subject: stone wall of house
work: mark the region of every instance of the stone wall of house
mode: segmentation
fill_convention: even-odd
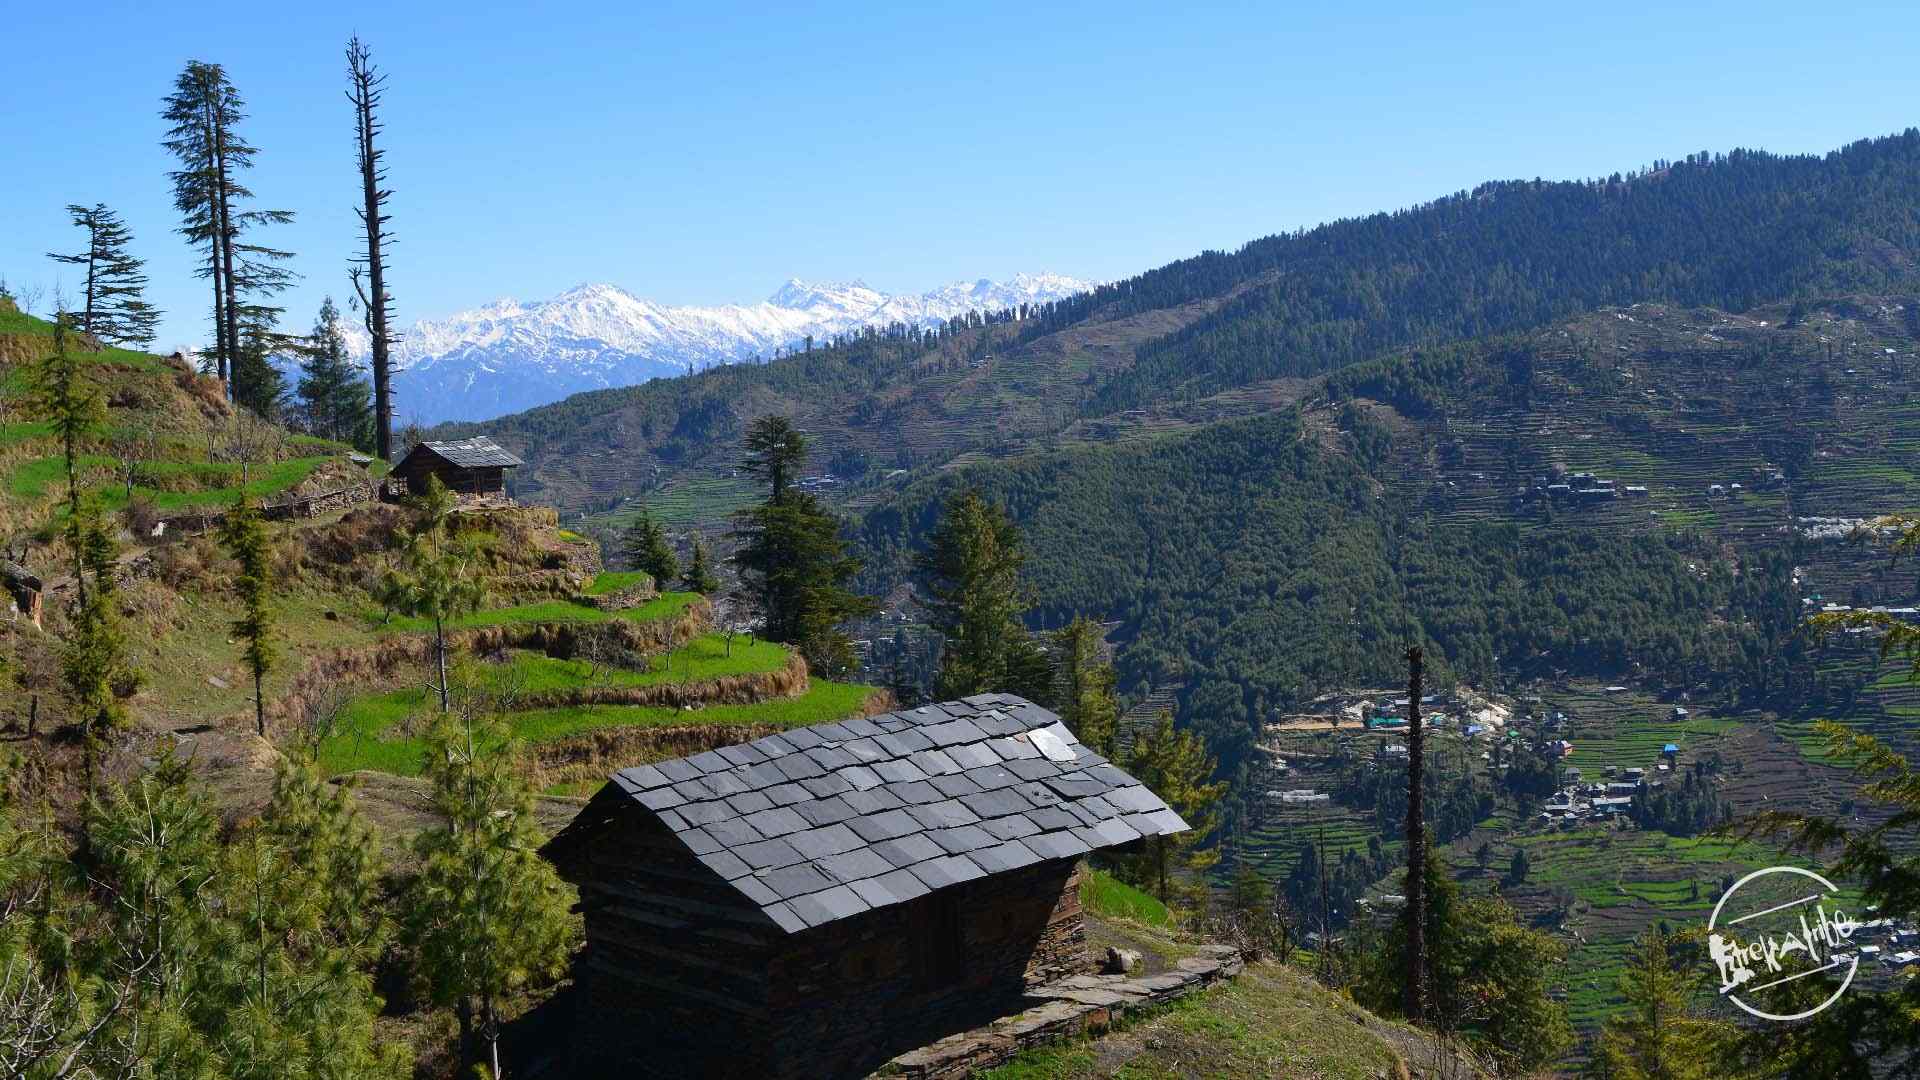
[[[1020,1009],[1027,988],[1087,968],[1085,932],[1078,901],[1078,860],[1058,860],[982,879],[795,935],[772,962],[766,1077],[778,1080],[863,1076],[896,1055]],[[939,938],[957,928],[959,940],[943,946]]]

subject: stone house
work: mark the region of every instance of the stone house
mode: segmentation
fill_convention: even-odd
[[[1025,990],[1086,969],[1087,949],[1077,892],[1083,854],[1189,828],[1158,796],[1076,740],[1054,714],[1015,696],[992,695],[804,728],[616,774],[542,851],[580,891],[587,943],[576,961],[572,1074],[691,1078],[825,1078],[863,1076],[894,1056],[1017,1009]]]
[[[485,436],[465,440],[441,442],[420,442],[392,469],[394,480],[404,483],[408,491],[416,495],[425,492],[428,477],[437,475],[448,490],[464,498],[505,498],[504,470],[524,465],[522,461]]]

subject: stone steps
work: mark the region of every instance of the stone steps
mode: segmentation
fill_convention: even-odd
[[[1105,1032],[1125,1015],[1165,1004],[1239,975],[1245,966],[1237,948],[1224,945],[1207,945],[1195,956],[1179,960],[1174,970],[1155,976],[1075,975],[1027,992],[1031,1007],[981,1028],[948,1037],[898,1057],[873,1075],[908,1080],[959,1080],[1004,1064],[1024,1050]]]

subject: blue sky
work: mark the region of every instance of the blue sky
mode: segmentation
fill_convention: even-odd
[[[1820,150],[1920,123],[1920,14],[1912,4],[1280,5],[845,4],[814,12],[802,5],[646,4],[586,0],[537,8],[458,3],[310,4],[267,16],[263,5],[25,4],[7,15],[9,69],[0,86],[8,152],[0,163],[0,274],[19,287],[75,281],[42,255],[77,243],[61,207],[101,200],[123,211],[149,264],[169,346],[201,338],[205,300],[168,199],[157,103],[186,59],[222,62],[249,102],[260,205],[297,210],[299,221],[269,239],[300,254],[288,322],[304,328],[323,294],[345,298],[356,188],[341,46],[358,30],[393,77],[386,112],[397,246],[392,278],[402,320],[441,315],[503,295],[537,299],[584,281],[607,281],[672,304],[760,300],[786,278],[862,278],[882,290],[921,290],[952,280],[1041,269],[1109,280],[1199,251],[1346,215],[1406,205],[1492,178],[1592,176],[1704,149]]]

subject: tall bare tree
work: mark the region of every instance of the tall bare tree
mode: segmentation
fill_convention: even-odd
[[[71,254],[49,253],[49,257],[60,263],[84,267],[83,309],[79,312],[78,328],[102,341],[117,344],[146,344],[156,338],[155,328],[161,313],[142,298],[147,281],[142,261],[127,250],[133,235],[118,215],[103,203],[90,207],[70,204],[67,209],[75,225],[88,231],[86,250]]]
[[[1404,987],[1404,1011],[1409,1021],[1420,1022],[1425,1014],[1426,949],[1425,944],[1426,902],[1425,890],[1426,860],[1423,804],[1424,744],[1422,708],[1423,682],[1423,653],[1420,646],[1412,646],[1405,654],[1409,667],[1407,851],[1408,864],[1406,889],[1407,933],[1407,969]]]
[[[384,229],[391,216],[384,212],[391,191],[383,187],[386,177],[382,151],[374,143],[384,126],[376,116],[388,77],[372,63],[370,49],[355,35],[346,46],[350,85],[346,95],[355,107],[357,134],[357,161],[361,179],[363,204],[356,209],[365,233],[365,248],[355,261],[351,274],[371,340],[377,456],[392,461],[392,411],[389,376],[390,328],[392,299],[386,288],[384,248],[392,235]]]

